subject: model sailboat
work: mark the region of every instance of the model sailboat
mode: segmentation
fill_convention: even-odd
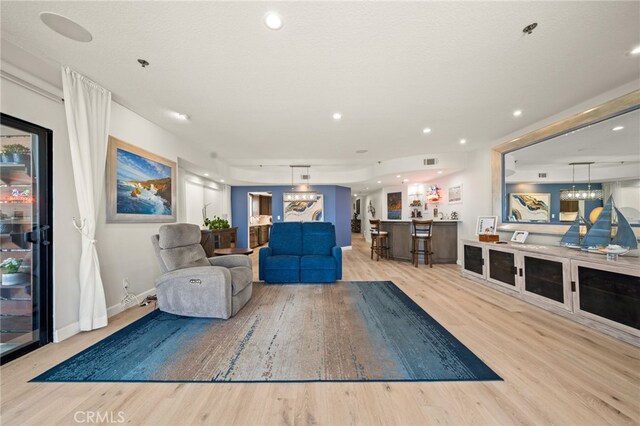
[[[614,207],[613,198],[610,196],[597,219],[580,244],[585,249],[611,246],[611,244],[630,249],[636,249],[638,246],[636,237],[630,225],[626,219],[618,209]],[[617,231],[613,237],[613,230],[613,210],[617,217]]]
[[[575,220],[567,232],[560,241],[560,245],[571,248],[581,248],[581,242],[580,227],[584,225],[588,232],[591,227],[591,224],[578,214]]]

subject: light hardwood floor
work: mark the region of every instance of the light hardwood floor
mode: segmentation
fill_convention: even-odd
[[[30,379],[147,313],[149,308],[133,308],[113,318],[105,329],[77,335],[59,344],[51,344],[0,368],[0,424],[73,424],[85,420],[88,412],[97,412],[116,423],[120,413],[128,424],[178,425],[197,424],[383,424],[412,425],[439,424],[572,424],[577,425],[640,424],[640,350],[617,340],[461,277],[457,265],[412,266],[408,263],[370,260],[367,246],[361,235],[354,235],[353,250],[344,252],[344,280],[391,280],[442,324],[503,378],[503,382],[385,383],[230,384],[112,383],[27,383]]]

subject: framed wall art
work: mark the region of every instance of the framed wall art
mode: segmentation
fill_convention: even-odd
[[[453,204],[462,203],[462,186],[461,184],[449,188],[448,191],[448,202],[449,204]]]
[[[550,222],[550,203],[551,193],[511,193],[509,197],[509,216],[513,216],[517,222]]]
[[[402,192],[394,192],[392,193],[387,193],[387,220],[400,220],[402,217]]]
[[[142,223],[165,222],[176,222],[176,163],[167,159],[110,136],[108,145],[106,182],[107,188],[107,222],[135,222]]]
[[[323,206],[323,194],[318,194],[315,200],[307,200],[283,201],[284,222],[320,222],[324,221]]]

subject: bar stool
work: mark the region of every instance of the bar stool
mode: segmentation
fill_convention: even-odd
[[[414,219],[412,222],[412,263],[418,268],[419,253],[423,253],[424,255],[425,266],[427,262],[432,269],[432,238],[433,220],[418,220]],[[423,249],[420,251],[420,242],[423,242]]]
[[[371,234],[371,260],[375,251],[376,255],[376,261],[378,261],[381,256],[388,259],[388,252],[389,248],[388,243],[388,232],[380,230],[380,226],[381,221],[374,219],[369,219],[371,228],[370,232]]]

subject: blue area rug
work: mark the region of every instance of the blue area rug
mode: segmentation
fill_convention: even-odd
[[[329,285],[267,285],[255,282],[253,299],[231,320],[189,318],[156,311],[149,314],[35,378],[36,382],[270,382],[449,381],[502,380],[499,376],[391,282],[340,282]]]

